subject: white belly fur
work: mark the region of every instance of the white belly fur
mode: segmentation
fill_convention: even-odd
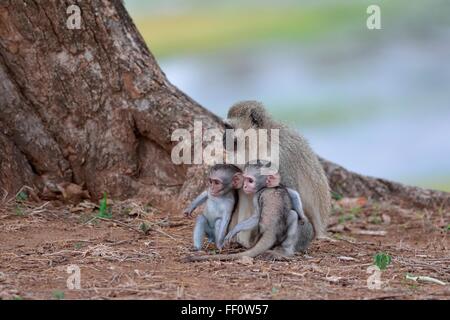
[[[253,213],[253,195],[246,195],[241,188],[239,191],[239,201],[236,210],[233,215],[237,215],[237,223],[238,223],[250,217]],[[248,248],[253,246],[257,235],[257,226],[255,229],[241,232],[237,234],[236,238],[238,243],[244,247]]]

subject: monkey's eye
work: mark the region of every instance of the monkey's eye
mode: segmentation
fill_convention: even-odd
[[[254,181],[254,180],[250,178],[248,179],[249,183],[253,183]]]
[[[208,183],[211,184],[212,184],[213,180],[212,179],[208,179]]]

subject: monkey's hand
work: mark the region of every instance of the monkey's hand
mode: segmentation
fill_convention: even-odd
[[[229,245],[232,239],[235,235],[235,233],[231,232],[229,232],[225,237],[223,241],[223,246],[228,245]]]
[[[192,211],[188,209],[184,209],[183,212],[184,215],[188,218],[192,218]]]

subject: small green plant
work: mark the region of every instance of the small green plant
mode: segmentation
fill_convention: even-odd
[[[16,206],[15,210],[15,214],[18,216],[24,216],[25,214],[21,207],[20,206]]]
[[[356,216],[361,213],[362,209],[362,207],[358,206],[354,206],[356,207],[352,207],[350,210],[350,214],[354,214],[352,215]]]
[[[22,191],[18,193],[16,197],[16,201],[21,202],[26,201],[28,198],[28,194],[23,191]]]
[[[370,222],[368,223],[377,224],[381,224],[383,221],[381,217],[377,215],[371,215],[368,220]]]
[[[332,191],[331,192],[332,199],[336,200],[337,201],[341,200],[342,198],[343,200],[343,196],[340,194],[336,192]]]
[[[356,215],[352,213],[350,213],[339,217],[338,222],[340,224],[341,224],[347,221],[351,221],[355,219],[356,217]]]
[[[378,252],[380,253],[375,254],[374,259],[374,264],[381,270],[385,270],[389,264],[390,264],[392,259],[391,258],[388,254],[382,252]]]
[[[74,243],[75,250],[76,249],[81,249],[82,247],[82,243],[81,242],[78,242]]]
[[[272,287],[271,292],[273,294],[277,294],[279,291],[279,289],[275,287]]]
[[[210,254],[215,255],[219,253],[220,251],[217,249],[210,249],[209,252]]]
[[[56,290],[52,292],[52,295],[54,299],[60,300],[64,299],[65,295],[63,291]]]
[[[446,228],[448,232],[449,230],[450,232],[450,224],[446,226],[448,227]]]
[[[150,232],[151,227],[147,224],[144,222],[142,222],[140,226],[140,230],[145,234],[148,234],[149,230]]]
[[[107,196],[106,192],[105,192],[101,201],[100,202],[99,212],[97,216],[97,217],[102,218],[110,219],[112,218],[112,214],[110,208],[108,208],[107,203]]]
[[[21,296],[19,295],[15,295],[11,298],[14,300],[23,300],[25,299]]]

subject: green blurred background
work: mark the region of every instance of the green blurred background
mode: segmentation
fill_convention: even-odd
[[[383,1],[341,0],[277,1],[273,0],[217,1],[195,0],[155,0],[149,1],[125,0],[125,4],[151,50],[171,82],[204,106],[222,117],[232,103],[239,100],[254,99],[264,102],[276,118],[287,122],[304,134],[319,154],[356,172],[421,186],[450,191],[450,1],[442,0]],[[381,30],[368,30],[366,26],[367,8],[372,3],[381,7]]]

